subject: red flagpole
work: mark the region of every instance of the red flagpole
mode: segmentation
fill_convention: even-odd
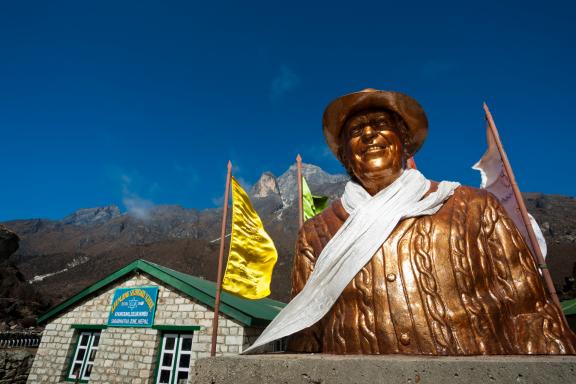
[[[222,222],[220,244],[220,249],[218,261],[216,292],[214,311],[214,316],[212,326],[213,330],[212,334],[211,353],[211,357],[214,357],[216,352],[216,348],[218,325],[219,311],[221,291],[222,281],[222,268],[225,243],[225,235],[227,215],[230,185],[232,166],[231,161],[229,161],[227,167],[226,187],[225,192]]]
[[[485,111],[487,121],[503,162],[504,168],[507,174],[513,189],[516,200],[518,204],[523,221],[528,233],[529,239],[535,254],[535,258],[544,278],[548,290],[554,302],[558,307],[561,313],[563,313],[550,273],[546,264],[539,245],[530,222],[525,204],[516,181],[510,164],[500,139],[499,134],[491,114],[486,103],[484,103],[483,107]]]
[[[298,208],[299,212],[298,216],[299,220],[299,228],[303,226],[304,221],[303,208],[302,183],[302,159],[300,155],[301,154],[298,154],[296,159],[297,163],[297,167],[298,189]]]

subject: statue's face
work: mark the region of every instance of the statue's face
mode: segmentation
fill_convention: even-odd
[[[403,172],[403,147],[400,132],[393,117],[386,111],[371,111],[356,114],[347,121],[344,128],[343,144],[346,158],[354,174],[367,191],[373,195],[393,182]]]

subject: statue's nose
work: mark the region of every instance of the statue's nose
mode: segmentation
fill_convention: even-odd
[[[370,139],[374,137],[376,133],[376,132],[370,124],[369,124],[365,126],[362,131],[362,138],[365,139]]]

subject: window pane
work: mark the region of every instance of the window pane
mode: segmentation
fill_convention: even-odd
[[[89,336],[88,334],[82,334],[81,337],[80,345],[82,346],[86,346],[88,344]]]
[[[170,371],[168,370],[162,370],[160,374],[159,383],[161,383],[165,384],[169,383],[170,375]]]
[[[177,383],[183,383],[185,384],[187,380],[188,376],[188,372],[184,372],[180,371],[177,376]]]
[[[179,367],[184,368],[189,368],[190,364],[190,355],[186,355],[182,354],[180,357]]]
[[[89,364],[88,366],[87,364],[86,370],[84,374],[84,377],[89,378],[93,367],[93,364]]]
[[[175,342],[175,338],[171,337],[167,337],[169,338],[166,338],[166,342],[165,347],[166,350],[173,350],[174,348]]]
[[[93,346],[96,347],[99,345],[100,334],[95,334],[94,337],[93,342]]]
[[[173,354],[169,353],[165,353],[163,357],[162,364],[162,366],[167,367],[171,367],[172,365],[173,358]]]
[[[181,347],[183,351],[191,351],[192,343],[192,338],[188,337],[186,337],[182,339],[182,347]]]
[[[79,363],[75,363],[77,364],[74,364],[72,372],[72,376],[77,377],[78,377],[81,368],[81,364]]]
[[[78,352],[76,360],[81,361],[83,361],[84,357],[85,357],[86,349],[79,349]]]
[[[93,362],[95,359],[96,351],[98,350],[93,350],[95,349],[91,350],[88,360],[89,362]]]

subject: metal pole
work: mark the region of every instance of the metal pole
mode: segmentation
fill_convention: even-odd
[[[212,334],[211,353],[211,357],[214,357],[216,352],[216,345],[217,339],[218,323],[220,300],[222,280],[222,269],[225,241],[225,235],[227,215],[229,195],[230,184],[232,165],[230,160],[228,164],[224,202],[221,231],[220,244],[220,248],[218,262],[217,279],[214,312],[214,316],[212,326],[213,330]]]
[[[528,233],[529,239],[533,249],[534,249],[536,261],[542,273],[548,290],[554,302],[562,314],[561,306],[550,274],[529,219],[526,207],[513,173],[512,169],[500,139],[499,134],[491,114],[486,103],[483,104],[487,121],[502,159],[505,170],[510,180],[516,200],[518,204],[523,221]]]
[[[298,154],[296,159],[297,163],[298,193],[298,208],[299,228],[303,227],[304,219],[303,207],[302,184],[302,159],[300,155],[301,154]]]

